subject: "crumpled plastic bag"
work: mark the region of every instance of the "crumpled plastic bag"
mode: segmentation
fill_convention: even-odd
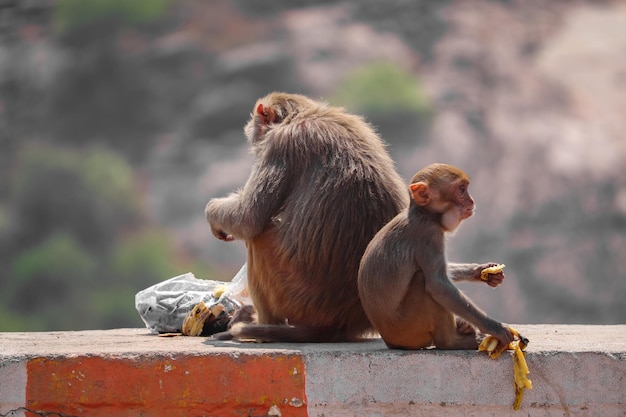
[[[250,303],[247,294],[247,265],[245,264],[230,282],[225,282],[201,279],[197,278],[190,272],[158,283],[137,293],[135,297],[135,306],[141,318],[148,329],[160,333],[174,333],[181,332],[183,322],[192,309],[199,303],[203,302],[209,307],[218,304],[222,304],[229,315],[242,306]],[[226,290],[218,297],[213,296],[216,287],[226,285]]]

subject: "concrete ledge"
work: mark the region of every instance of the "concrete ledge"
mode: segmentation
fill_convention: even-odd
[[[313,417],[347,416],[626,416],[626,326],[513,325],[531,341],[526,355],[534,390],[526,391],[520,411],[512,410],[514,395],[511,358],[508,353],[496,361],[477,351],[397,351],[386,349],[380,340],[348,344],[244,344],[186,337],[164,338],[149,334],[146,329],[37,333],[0,333],[0,416],[309,416]]]

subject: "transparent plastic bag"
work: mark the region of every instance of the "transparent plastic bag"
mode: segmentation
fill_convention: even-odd
[[[181,332],[183,322],[192,309],[199,303],[203,302],[209,307],[218,304],[222,304],[229,315],[244,304],[250,303],[247,294],[247,265],[245,264],[230,282],[226,282],[198,279],[190,272],[158,283],[137,293],[135,297],[135,306],[141,318],[148,329],[160,333]],[[215,297],[214,293],[217,288],[219,297]]]

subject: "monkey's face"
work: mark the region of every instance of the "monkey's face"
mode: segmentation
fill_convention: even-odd
[[[469,181],[465,179],[461,179],[451,184],[447,194],[449,203],[448,208],[443,212],[442,216],[441,225],[444,231],[448,232],[452,232],[459,226],[461,222],[474,214],[475,206],[474,202],[468,191]],[[444,197],[442,200],[446,200]]]
[[[454,193],[452,199],[455,205],[458,209],[460,214],[461,220],[463,220],[473,215],[475,209],[475,205],[474,201],[469,193],[468,189],[469,185],[469,180],[461,179],[454,184],[453,185],[453,191]]]
[[[454,231],[462,221],[473,215],[475,207],[474,202],[468,191],[469,179],[463,172],[463,176],[455,175],[453,179],[444,179],[438,178],[430,184],[422,181],[410,184],[409,188],[412,194],[415,204],[424,208],[429,212],[436,213],[441,215],[440,225],[444,232],[449,232]]]

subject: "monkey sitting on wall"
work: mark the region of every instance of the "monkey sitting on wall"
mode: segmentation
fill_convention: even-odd
[[[225,333],[214,336],[219,339],[237,338],[264,341],[317,342],[352,340],[373,329],[358,298],[357,277],[360,259],[367,245],[378,230],[408,205],[408,194],[383,143],[370,126],[360,117],[300,95],[273,93],[257,101],[245,131],[255,155],[255,161],[249,178],[243,189],[223,198],[213,198],[206,206],[205,213],[214,236],[225,241],[238,239],[246,241],[249,292],[257,314],[257,324],[238,323]]]
[[[481,336],[477,335],[473,325],[483,332],[495,336],[501,344],[507,344],[514,339],[509,327],[489,317],[453,284],[451,280],[480,280],[480,271],[496,264],[447,264],[445,256],[444,234],[455,230],[463,220],[471,216],[474,210],[474,202],[468,191],[469,177],[461,169],[445,164],[433,164],[421,170],[413,177],[409,189],[412,197],[409,208],[399,214],[379,231],[368,246],[360,264],[358,283],[360,297],[367,315],[389,348],[418,349],[433,346],[442,349],[477,349]],[[491,278],[489,285],[497,286],[504,277],[501,272]]]

